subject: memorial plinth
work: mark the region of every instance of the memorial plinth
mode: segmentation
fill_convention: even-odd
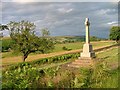
[[[84,44],[83,48],[83,52],[81,54],[81,58],[94,58],[95,56],[95,54],[92,48],[92,45],[90,44]]]

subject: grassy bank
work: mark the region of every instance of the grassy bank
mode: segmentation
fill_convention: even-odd
[[[114,58],[117,57],[118,57],[118,48],[113,48],[106,50],[97,54],[98,64],[96,64],[95,68],[91,69],[87,69],[81,68],[80,69],[72,68],[64,66],[64,63],[67,62],[66,59],[61,67],[62,62],[61,64],[57,64],[57,61],[52,67],[52,64],[50,63],[39,65],[41,64],[31,65],[27,64],[27,63],[15,68],[9,68],[3,71],[3,82],[2,84],[3,88],[46,88],[58,88],[91,88],[117,88],[118,86],[118,66],[115,65],[115,63],[118,63],[118,58]],[[116,66],[113,68],[111,65]],[[50,67],[48,66],[51,65]],[[58,63],[60,63],[59,61]]]

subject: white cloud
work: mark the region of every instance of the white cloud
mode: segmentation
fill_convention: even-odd
[[[106,24],[111,25],[117,25],[119,23],[116,21],[111,21],[113,22],[109,22]]]
[[[70,9],[66,11],[68,13],[74,10],[72,9]]]
[[[72,8],[68,9],[63,8],[59,8],[58,11],[62,13],[70,13],[70,12],[74,10]]]
[[[97,13],[97,14],[104,15],[110,12],[115,12],[117,10],[113,9],[100,9],[102,10],[98,10]]]

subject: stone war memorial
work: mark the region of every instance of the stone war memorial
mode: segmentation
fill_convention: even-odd
[[[90,34],[89,27],[90,25],[89,18],[86,18],[85,22],[86,30],[86,42],[83,47],[83,52],[81,54],[81,58],[87,58],[91,59],[95,57],[95,54],[92,48],[92,45],[90,43]]]
[[[86,41],[84,45],[83,44],[83,49],[82,53],[81,53],[79,58],[77,59],[79,60],[76,60],[67,66],[76,67],[84,67],[91,66],[93,64],[93,60],[95,57],[95,52],[93,50],[92,44],[90,44],[90,31],[89,26],[90,28],[90,23],[89,18],[86,18],[85,21],[86,35]]]

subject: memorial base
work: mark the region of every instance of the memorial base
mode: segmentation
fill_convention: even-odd
[[[95,56],[95,54],[92,48],[92,45],[88,43],[89,44],[84,44],[83,48],[83,52],[81,54],[81,58],[94,58]]]

